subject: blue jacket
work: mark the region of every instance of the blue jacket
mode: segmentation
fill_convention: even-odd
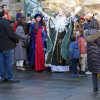
[[[80,54],[79,45],[77,41],[73,42],[71,42],[69,46],[69,55],[70,59],[76,59],[80,57]]]
[[[89,30],[90,28],[90,22],[88,23],[84,26],[84,30]]]

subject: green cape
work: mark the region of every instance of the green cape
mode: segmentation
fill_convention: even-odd
[[[52,62],[52,59],[55,46],[54,45],[57,40],[56,37],[57,37],[57,33],[55,29],[56,28],[51,28],[49,24],[49,33],[50,33],[48,37],[47,44],[47,50],[45,62],[46,66],[51,66]],[[72,28],[72,22],[70,17],[69,25],[66,26],[67,31],[66,34],[63,39],[61,49],[61,53],[62,57],[67,61],[65,62],[69,62],[69,49],[70,37],[72,33],[73,29]]]

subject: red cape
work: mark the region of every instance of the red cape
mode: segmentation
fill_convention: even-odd
[[[42,27],[38,30],[36,41],[35,54],[35,64],[34,68],[36,68],[33,70],[37,71],[41,71],[47,69],[45,66],[45,57],[43,45],[42,39],[42,35],[41,31]]]

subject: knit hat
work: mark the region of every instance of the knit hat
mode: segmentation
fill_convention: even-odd
[[[42,19],[42,15],[41,14],[37,14],[33,17],[36,19],[37,17],[41,17]]]
[[[80,16],[80,20],[86,21],[85,20],[85,18],[81,17]]]
[[[22,14],[21,12],[18,12],[16,16],[16,19],[17,21],[21,18]]]

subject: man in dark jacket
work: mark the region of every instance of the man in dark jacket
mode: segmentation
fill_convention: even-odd
[[[5,19],[5,15],[6,15],[4,10],[2,9],[0,9],[0,69],[1,79],[1,83],[7,82],[14,83],[18,83],[19,81],[20,80],[16,80],[13,78],[12,69],[14,58],[14,49],[16,46],[16,45],[19,41],[11,26],[10,27],[10,23]]]

